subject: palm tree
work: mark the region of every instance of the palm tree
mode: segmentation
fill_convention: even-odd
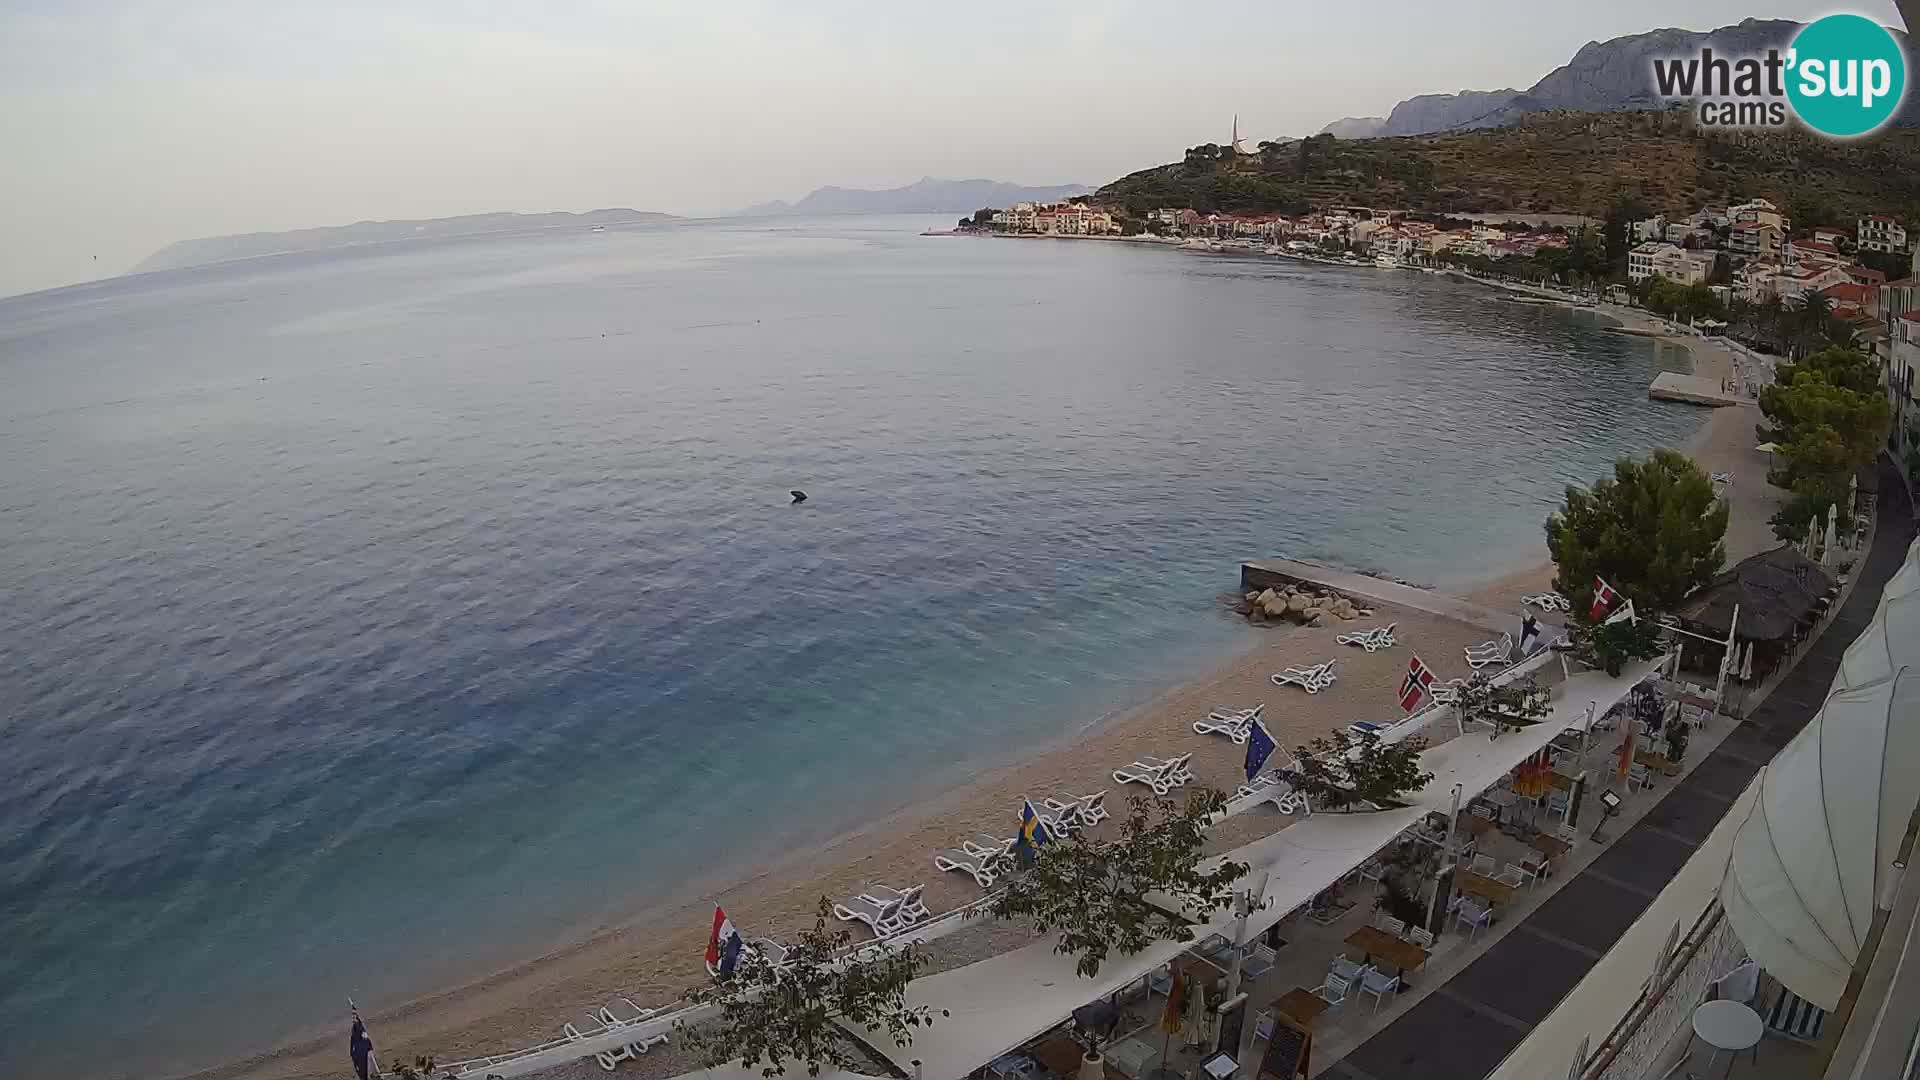
[[[1770,294],[1763,299],[1756,314],[1756,331],[1763,339],[1771,344],[1776,352],[1784,352],[1786,343],[1785,324],[1786,310],[1779,296]]]
[[[1803,295],[1792,314],[1793,358],[1800,359],[1826,337],[1832,310],[1831,300],[1821,293],[1813,292]]]

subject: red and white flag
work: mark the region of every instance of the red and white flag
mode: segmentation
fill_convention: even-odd
[[[1619,598],[1619,593],[1597,576],[1594,580],[1594,598],[1589,613],[1589,621],[1598,622],[1613,606]]]
[[[1400,704],[1404,711],[1411,713],[1420,708],[1433,695],[1432,688],[1435,678],[1434,674],[1415,654],[1410,661],[1409,670],[1401,685],[1399,692]]]
[[[710,937],[705,956],[707,970],[717,978],[724,978],[730,975],[738,959],[742,944],[741,935],[721,908],[716,904]]]

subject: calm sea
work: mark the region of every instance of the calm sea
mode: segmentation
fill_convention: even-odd
[[[333,1022],[348,991],[375,1007],[525,958],[595,924],[847,828],[1074,729],[1247,642],[1213,604],[1245,556],[1291,554],[1454,585],[1537,557],[1540,520],[1567,482],[1589,482],[1618,454],[1686,438],[1700,414],[1646,400],[1658,357],[1649,342],[1601,333],[1591,316],[1525,308],[1435,276],[1213,258],[1121,245],[921,238],[925,220],[848,219],[553,232],[170,272],[0,301],[0,1042],[0,1075],[133,1075],[204,1065]]]

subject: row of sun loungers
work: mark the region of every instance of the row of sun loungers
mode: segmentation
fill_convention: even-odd
[[[1398,623],[1391,623],[1386,626],[1337,636],[1335,641],[1339,644],[1357,646],[1368,652],[1372,652],[1391,647],[1397,643],[1393,633]]]
[[[1269,677],[1274,686],[1298,685],[1312,695],[1332,686],[1337,679],[1335,668],[1338,661],[1329,661],[1307,667],[1290,667]]]
[[[1565,597],[1556,593],[1549,592],[1539,594],[1523,596],[1521,602],[1523,606],[1530,605],[1539,607],[1544,611],[1570,612],[1571,606],[1570,601]]]
[[[1476,670],[1494,664],[1504,664],[1510,659],[1514,643],[1511,634],[1503,634],[1499,640],[1468,647],[1464,650],[1467,663]]]
[[[741,951],[743,957],[750,954],[760,957],[773,966],[777,966],[785,962],[789,950],[786,946],[769,938],[759,938],[743,942]],[[718,979],[721,973],[719,967],[714,964],[708,964],[707,969],[711,977]]]
[[[568,1023],[563,1026],[563,1034],[570,1040],[577,1040],[596,1036],[638,1023],[655,1015],[655,1010],[642,1008],[628,998],[621,997],[591,1013],[582,1023]],[[622,1062],[635,1059],[655,1046],[667,1044],[669,1035],[662,1033],[640,1038],[594,1056],[604,1070],[611,1072]]]
[[[1244,745],[1250,736],[1254,723],[1259,720],[1264,711],[1264,703],[1248,709],[1232,709],[1227,706],[1216,706],[1205,720],[1195,721],[1192,726],[1196,734],[1217,734],[1226,736],[1237,745]]]
[[[1190,766],[1192,754],[1188,753],[1171,759],[1162,759],[1145,756],[1129,765],[1116,769],[1112,774],[1116,782],[1123,784],[1133,782],[1146,784],[1158,795],[1165,796],[1174,788],[1184,786],[1194,778]]]

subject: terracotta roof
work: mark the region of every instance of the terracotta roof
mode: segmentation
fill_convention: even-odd
[[[1857,304],[1864,304],[1870,302],[1876,291],[1868,286],[1851,282],[1833,284],[1820,290],[1822,294],[1839,301]]]

